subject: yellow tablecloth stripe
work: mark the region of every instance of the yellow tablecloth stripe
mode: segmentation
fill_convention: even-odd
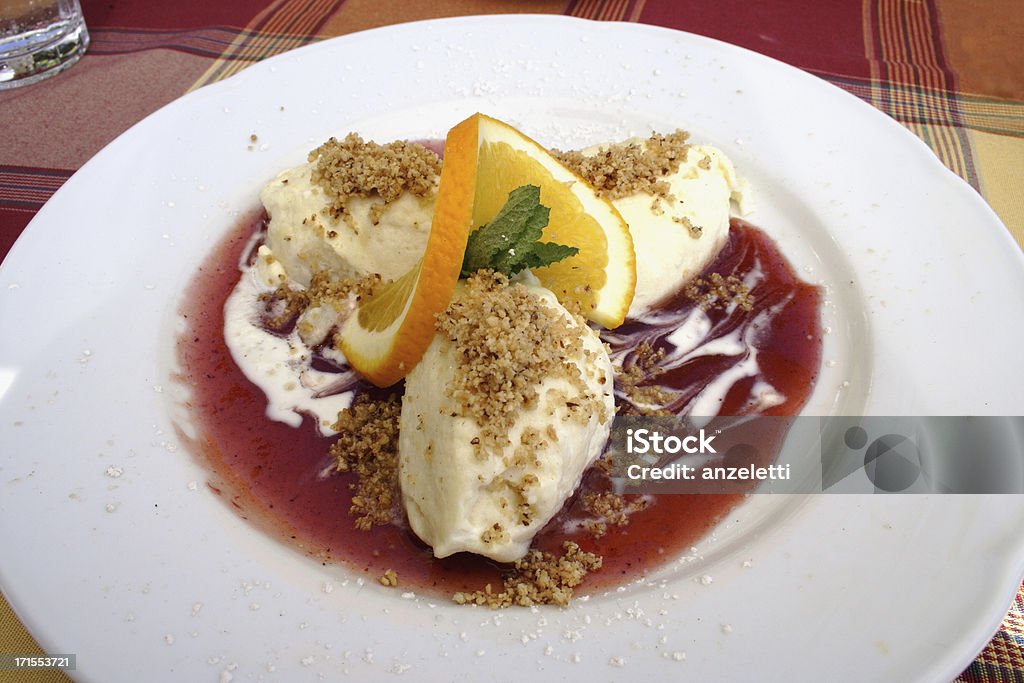
[[[7,652],[20,655],[45,655],[43,651],[25,629],[5,599],[0,598],[0,652]],[[62,671],[53,669],[37,670],[0,670],[0,683],[67,683],[70,679]]]
[[[1024,250],[1024,138],[990,133],[972,130],[970,134],[975,151],[975,159],[979,173],[984,197],[1003,221],[1020,246]]]

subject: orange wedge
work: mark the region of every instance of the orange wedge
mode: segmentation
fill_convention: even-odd
[[[511,191],[528,184],[540,186],[540,203],[550,208],[549,222],[541,239],[579,248],[575,256],[533,271],[544,286],[552,290],[563,303],[577,306],[584,316],[610,329],[622,324],[632,300],[636,279],[633,243],[625,221],[611,203],[599,197],[590,185],[551,156],[544,148],[509,125],[478,113],[454,127],[447,135],[437,201],[424,257],[414,269],[366,300],[346,322],[340,333],[340,347],[352,366],[377,386],[389,386],[405,376],[419,361],[434,335],[434,317],[447,307],[458,280],[469,232],[493,219],[506,202]]]
[[[420,262],[404,276],[382,288],[366,299],[346,321],[339,334],[339,346],[349,363],[366,378],[377,386],[384,387],[398,382],[418,363],[434,335],[435,316],[447,307],[459,278],[472,218],[472,198],[476,174],[446,160],[453,159],[475,158],[478,144],[475,132],[468,129],[464,122],[450,131],[446,137],[445,152],[436,204],[424,255]]]
[[[523,185],[530,184],[541,187],[540,203],[550,208],[549,222],[543,233],[542,240],[577,247],[579,254],[549,266],[532,271],[545,287],[553,291],[562,303],[575,305],[585,317],[609,329],[615,328],[623,322],[633,298],[636,279],[635,253],[628,225],[610,202],[598,196],[590,185],[555,159],[540,145],[507,124],[481,114],[477,114],[467,120],[476,124],[480,143],[476,167],[476,184],[473,209],[473,227],[490,221],[504,205],[510,192]]]

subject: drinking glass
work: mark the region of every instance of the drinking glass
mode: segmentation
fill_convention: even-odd
[[[0,0],[0,90],[22,86],[42,80],[71,66],[83,55],[89,43],[89,36],[78,0]]]

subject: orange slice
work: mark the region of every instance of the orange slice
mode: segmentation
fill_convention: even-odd
[[[458,281],[469,231],[492,220],[505,203],[511,191],[528,184],[540,186],[540,203],[550,208],[549,223],[541,239],[579,248],[579,254],[534,272],[543,285],[553,291],[564,304],[574,304],[588,318],[610,329],[622,324],[634,295],[636,276],[633,244],[627,225],[611,203],[597,196],[593,188],[550,155],[544,148],[509,125],[478,113],[455,126],[447,135],[436,206],[423,260],[411,271],[362,302],[340,331],[340,348],[354,368],[377,386],[389,386],[404,377],[419,361],[433,337],[435,316],[446,308]]]
[[[450,131],[446,137],[445,156],[434,213],[423,258],[413,269],[397,280],[379,289],[372,297],[365,299],[344,324],[339,335],[339,346],[349,363],[366,378],[377,386],[389,386],[400,380],[418,363],[434,335],[435,316],[447,307],[459,278],[472,218],[472,197],[475,185],[475,164],[468,168],[453,161],[476,157],[477,135],[464,122]]]
[[[565,260],[532,271],[544,286],[554,292],[562,303],[576,305],[585,317],[609,329],[615,328],[623,322],[633,298],[636,280],[636,269],[634,247],[627,224],[610,202],[598,196],[589,184],[555,159],[539,144],[507,124],[481,114],[476,114],[468,120],[477,122],[480,143],[477,162],[473,214],[474,228],[490,221],[504,205],[511,191],[528,183],[541,187],[540,203],[550,208],[549,222],[543,233],[542,240],[577,247],[580,253]]]

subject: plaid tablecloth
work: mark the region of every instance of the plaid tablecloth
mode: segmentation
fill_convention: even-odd
[[[373,27],[420,19],[476,14],[553,13],[600,20],[638,22],[681,29],[738,44],[809,71],[871,103],[921,137],[946,165],[983,195],[1024,247],[1024,54],[1024,17],[1019,0],[859,0],[779,0],[767,3],[732,0],[314,0],[150,1],[82,0],[93,43],[87,56],[69,71],[39,85],[0,94],[0,257],[4,256],[34,214],[60,185],[96,152],[141,118],[186,92],[237,73],[249,64],[310,42]],[[993,639],[957,681],[981,682],[1024,681],[1024,586]],[[40,651],[5,602],[0,598],[0,653],[31,653]],[[0,671],[0,681],[62,681],[67,677],[56,671],[17,673]]]

